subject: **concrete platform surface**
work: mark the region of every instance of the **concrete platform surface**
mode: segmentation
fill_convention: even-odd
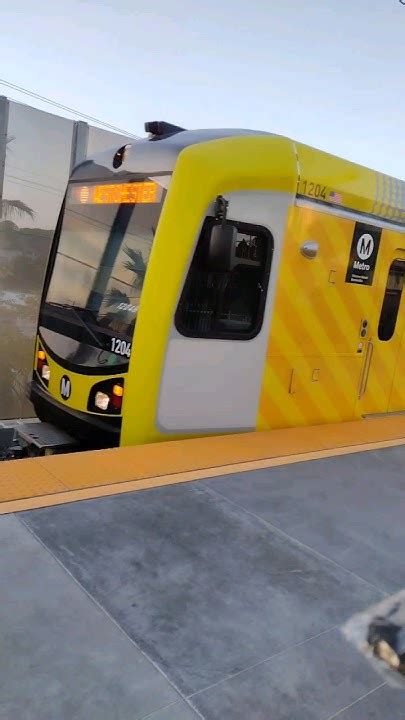
[[[405,693],[389,688],[339,631],[351,615],[405,586],[404,464],[405,449],[401,446],[257,470],[0,516],[0,716],[2,720],[188,720],[386,720],[405,719]]]

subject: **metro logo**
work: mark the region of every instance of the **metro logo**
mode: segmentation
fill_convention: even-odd
[[[382,230],[379,228],[359,222],[355,224],[346,276],[346,282],[359,285],[372,285]]]
[[[370,258],[374,250],[374,241],[372,235],[368,233],[364,233],[359,239],[357,243],[357,253],[360,259],[364,261]]]
[[[61,397],[65,400],[69,399],[69,398],[71,394],[71,382],[69,378],[65,375],[61,378],[60,387],[60,391]]]

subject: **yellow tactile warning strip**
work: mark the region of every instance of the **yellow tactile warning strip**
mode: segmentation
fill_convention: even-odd
[[[109,495],[239,472],[400,445],[405,444],[405,416],[395,416],[340,424],[326,425],[175,441],[157,444],[4,462],[0,466],[0,514],[19,511]]]

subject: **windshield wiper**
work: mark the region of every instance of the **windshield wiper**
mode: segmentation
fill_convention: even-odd
[[[62,303],[50,301],[46,301],[45,304],[54,307],[66,310],[71,311],[85,329],[91,336],[96,344],[97,347],[105,351],[105,348],[91,329],[84,320],[80,314],[79,310],[83,312],[86,310],[83,308],[77,308],[74,306],[67,303]]]

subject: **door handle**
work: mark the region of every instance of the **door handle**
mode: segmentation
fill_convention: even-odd
[[[359,395],[358,393],[359,400],[363,396],[366,390],[369,374],[374,348],[373,341],[369,340],[367,348],[366,355],[364,363],[363,370],[361,377],[359,389]]]

